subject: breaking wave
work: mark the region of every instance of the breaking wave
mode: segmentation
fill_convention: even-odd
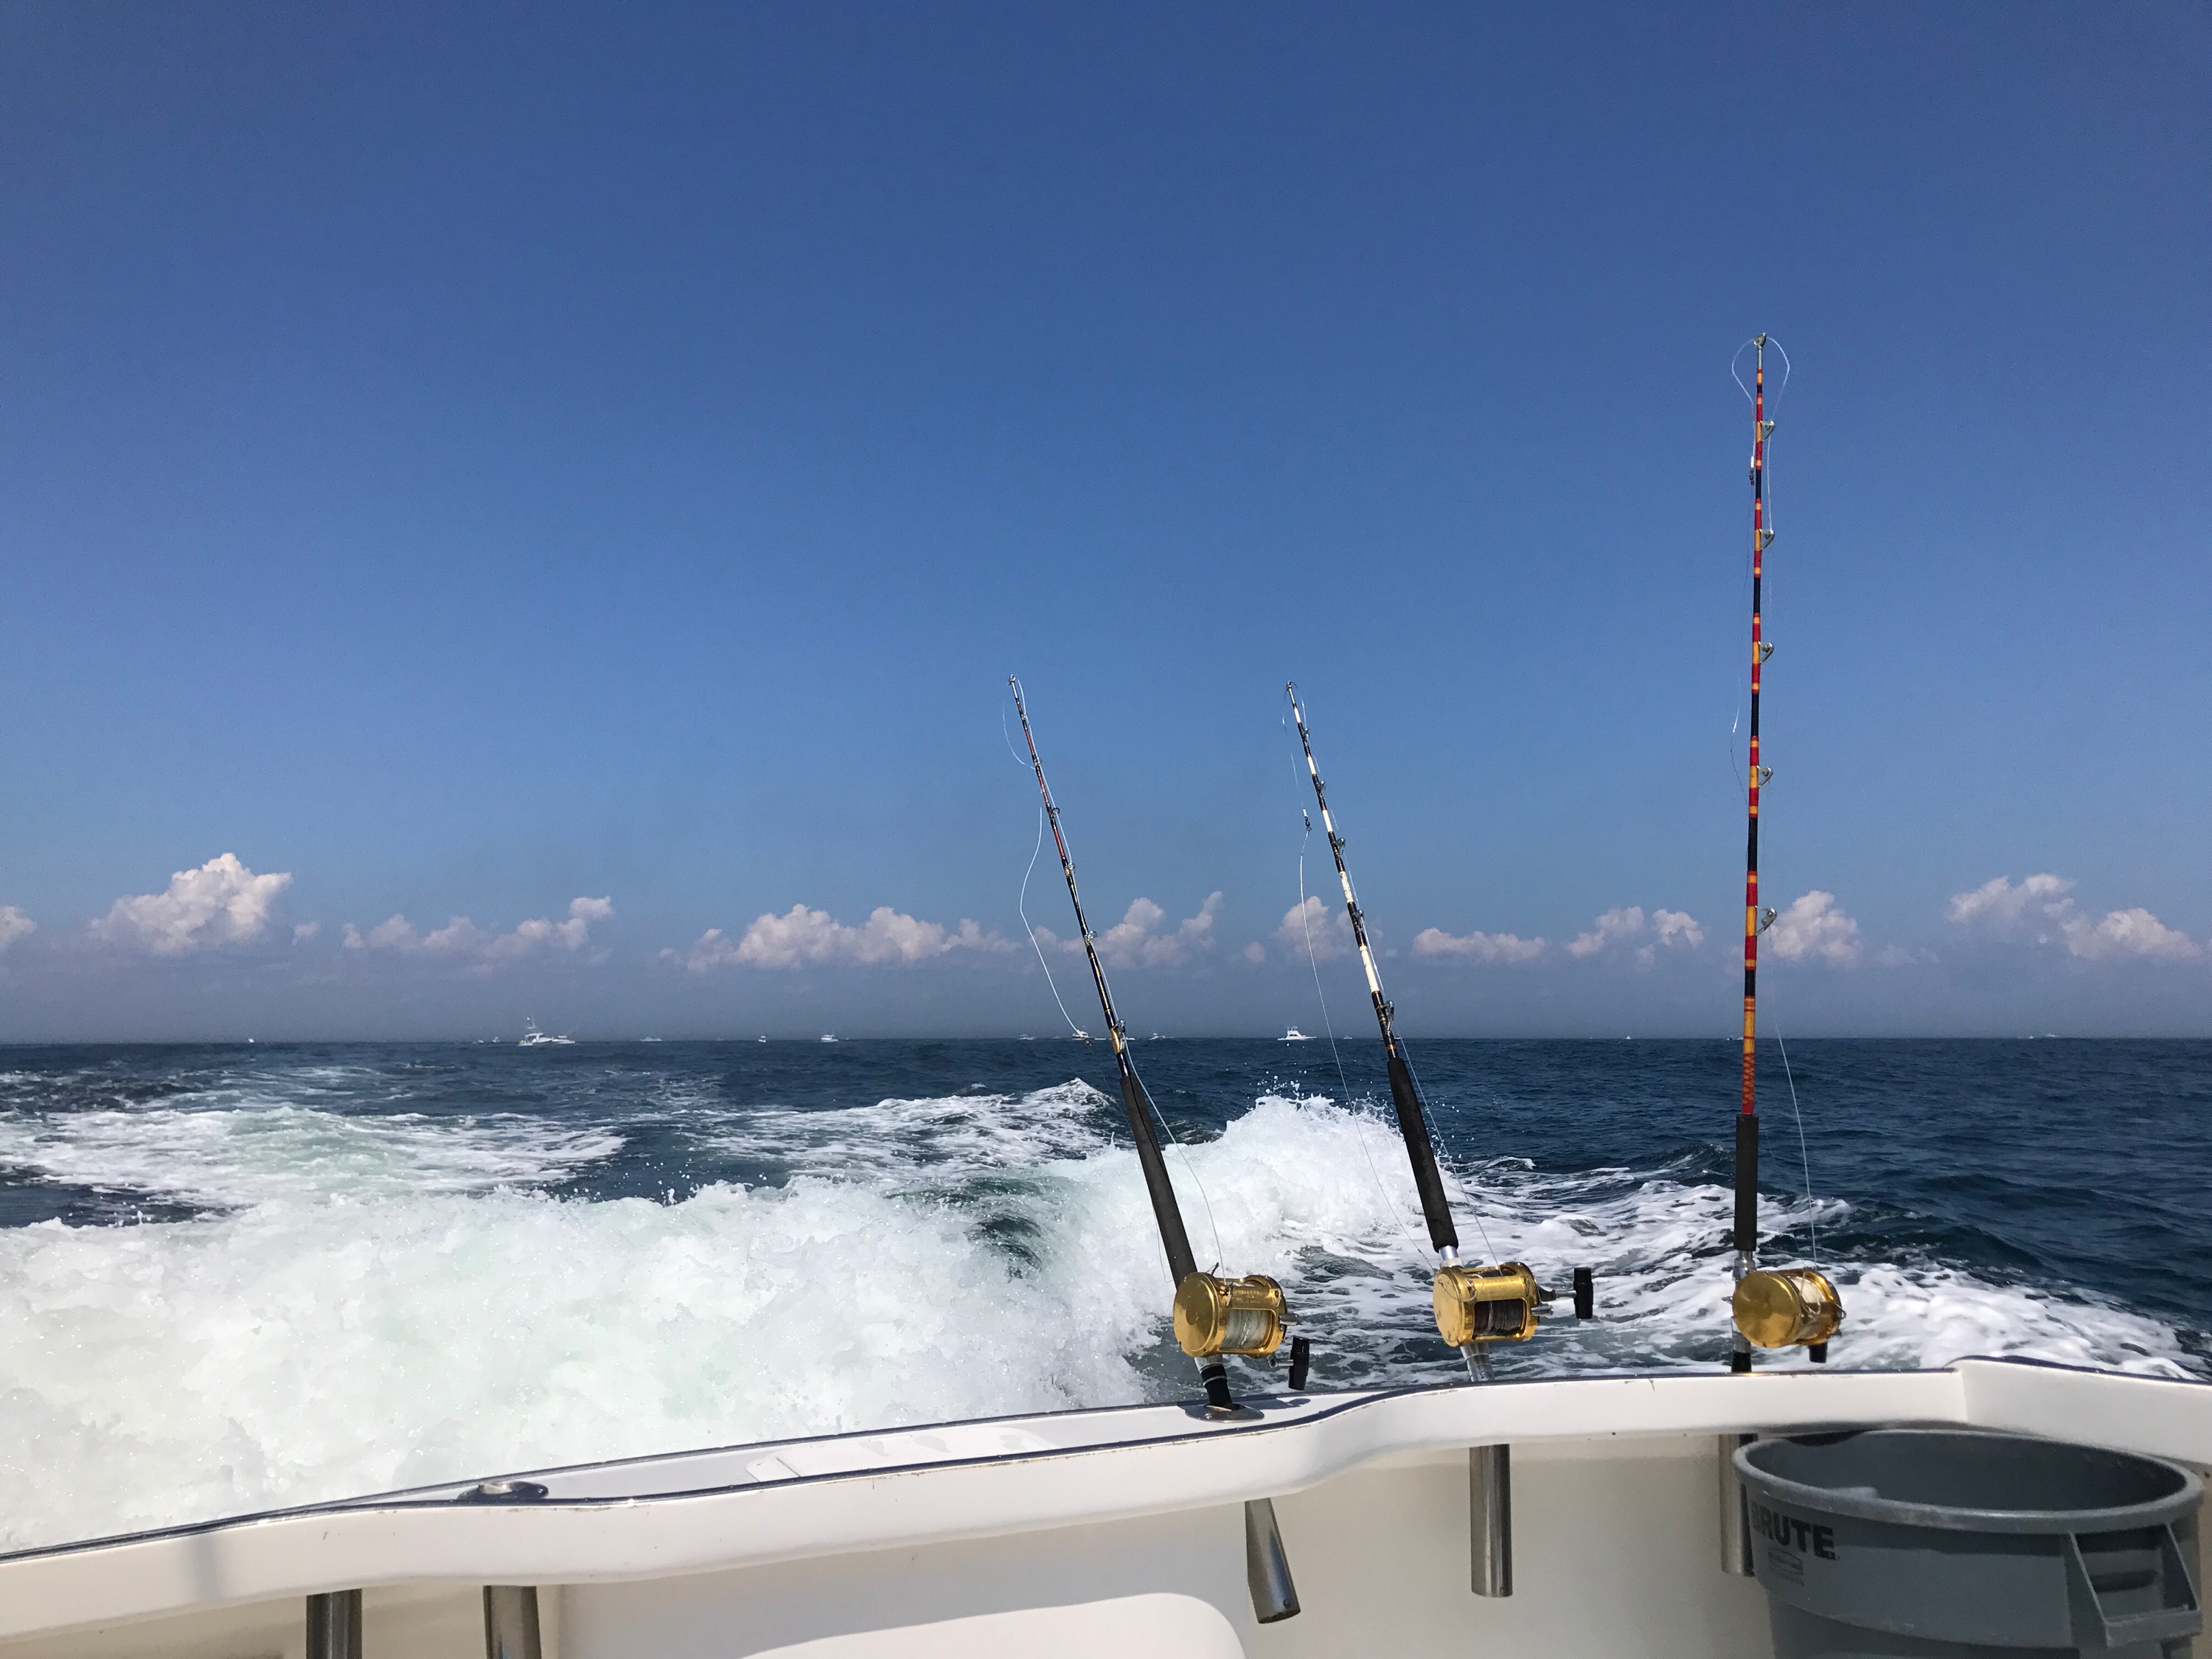
[[[1191,1382],[1161,1318],[1169,1287],[1134,1158],[1113,1137],[1120,1105],[1079,1080],[1030,1092],[969,1092],[808,1110],[664,1090],[623,1114],[364,1112],[297,1095],[184,1095],[0,1115],[0,1161],[17,1179],[176,1203],[176,1218],[88,1226],[58,1218],[0,1231],[0,1396],[11,1431],[0,1455],[0,1544],[11,1548],[501,1471],[785,1436],[1166,1397]],[[1315,1344],[1316,1387],[1440,1380],[1458,1373],[1428,1316],[1429,1255],[1395,1127],[1322,1095],[1263,1092],[1212,1138],[1187,1134],[1171,1168],[1201,1261],[1281,1278]],[[1454,1164],[1447,1176],[1470,1252],[1528,1261],[1547,1284],[1595,1268],[1600,1317],[1583,1325],[1561,1313],[1498,1362],[1507,1375],[1715,1364],[1726,1328],[1728,1188],[1686,1157],[1656,1167],[1547,1173],[1519,1161]],[[1850,1206],[1777,1203],[1771,1225],[1823,1229],[1850,1315],[1832,1352],[1838,1366],[1936,1365],[1968,1353],[2019,1353],[2169,1376],[2193,1369],[2174,1329],[2120,1307],[1855,1243]],[[702,1183],[612,1197],[591,1182],[646,1135],[665,1142],[664,1164],[722,1170]]]

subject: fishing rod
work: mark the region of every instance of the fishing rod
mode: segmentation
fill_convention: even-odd
[[[1470,1267],[1459,1261],[1459,1241],[1431,1139],[1425,1109],[1395,1028],[1395,1007],[1385,996],[1345,857],[1346,842],[1336,830],[1293,682],[1285,686],[1323,826],[1334,857],[1350,922],[1382,1041],[1393,1103],[1431,1240],[1441,1263],[1432,1287],[1439,1334],[1467,1359],[1471,1370],[1484,1368],[1480,1345],[1502,1340],[1527,1340],[1534,1334],[1540,1307],[1551,1299],[1523,1263]],[[1589,1277],[1577,1273],[1577,1310],[1585,1316]]]
[[[1535,1334],[1540,1308],[1553,1299],[1520,1261],[1470,1267],[1459,1262],[1459,1239],[1437,1165],[1424,1103],[1395,1028],[1395,1010],[1383,991],[1345,857],[1346,841],[1336,830],[1294,683],[1285,684],[1383,1043],[1393,1103],[1431,1239],[1440,1262],[1431,1286],[1438,1334],[1462,1357],[1472,1378],[1486,1382],[1490,1375],[1485,1345],[1500,1341],[1526,1341]],[[1510,1597],[1513,1593],[1510,1446],[1487,1443],[1469,1447],[1470,1588],[1483,1597]],[[1577,1318],[1588,1318],[1594,1310],[1594,1285],[1588,1268],[1574,1272],[1574,1304]]]
[[[1115,1008],[1109,986],[1078,890],[1075,869],[1042,763],[1017,677],[1008,680],[1116,1061],[1125,1109],[1176,1291],[1172,1319],[1178,1344],[1198,1363],[1210,1413],[1227,1414],[1237,1411],[1222,1355],[1269,1358],[1278,1350],[1292,1320],[1279,1283],[1261,1274],[1234,1279],[1198,1270],[1155,1128],[1154,1108],[1133,1065],[1125,1027]],[[1294,1392],[1304,1388],[1308,1352],[1306,1338],[1292,1341],[1291,1385]]]
[[[1752,495],[1752,596],[1743,1012],[1740,1095],[1735,1139],[1734,1271],[1732,1372],[1750,1371],[1754,1347],[1806,1346],[1815,1363],[1826,1361],[1827,1342],[1844,1317],[1839,1296],[1827,1276],[1810,1268],[1765,1272],[1757,1267],[1759,1124],[1756,1110],[1756,994],[1759,937],[1776,921],[1776,910],[1759,904],[1759,809],[1762,787],[1773,775],[1761,763],[1760,709],[1763,670],[1775,647],[1763,637],[1763,559],[1775,536],[1767,511],[1767,447],[1776,424],[1766,417],[1764,356],[1770,337],[1762,332],[1753,338],[1754,438],[1749,475]]]

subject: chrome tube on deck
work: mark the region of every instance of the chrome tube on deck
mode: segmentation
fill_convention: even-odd
[[[1487,1597],[1510,1597],[1513,1593],[1511,1502],[1510,1445],[1496,1444],[1469,1449],[1471,1585],[1474,1594]]]
[[[1753,1443],[1757,1437],[1747,1432],[1720,1435],[1717,1443],[1717,1517],[1719,1521],[1721,1569],[1727,1575],[1747,1577],[1754,1577],[1752,1543],[1747,1499],[1735,1467],[1734,1455],[1738,1448]]]
[[[543,1659],[538,1589],[533,1586],[485,1586],[483,1591],[486,1659]]]
[[[362,1659],[362,1593],[358,1589],[311,1595],[306,1598],[306,1659]]]

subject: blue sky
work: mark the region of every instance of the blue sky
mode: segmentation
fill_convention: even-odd
[[[1728,362],[1757,329],[1786,345],[1768,596],[1765,897],[1787,910],[1765,988],[1785,1031],[2212,1031],[2207,438],[2212,438],[2212,22],[2200,6],[1956,8],[168,8],[15,4],[0,21],[0,1037],[483,1035],[541,1021],[606,1035],[1052,1030],[1058,1023],[1016,910],[1036,802],[1002,736],[1006,674],[1023,675],[1095,912],[1137,1028],[1255,1033],[1314,1021],[1308,966],[1281,935],[1297,898],[1301,799],[1280,686],[1298,679],[1403,1019],[1415,1032],[1726,1033],[1738,994],[1749,417]],[[1048,853],[1029,915],[1069,933]],[[1358,985],[1341,956],[1320,967],[1352,1014]]]

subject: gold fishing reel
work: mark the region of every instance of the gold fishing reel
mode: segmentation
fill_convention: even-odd
[[[1186,1277],[1177,1289],[1173,1305],[1173,1332],[1184,1353],[1198,1359],[1226,1354],[1260,1357],[1273,1355],[1282,1343],[1291,1318],[1280,1285],[1262,1274],[1231,1279],[1196,1271]]]
[[[1536,1333],[1539,1305],[1546,1297],[1528,1267],[1510,1261],[1493,1267],[1445,1266],[1436,1273],[1432,1290],[1437,1328],[1445,1342],[1455,1349],[1486,1342],[1529,1340]]]
[[[1824,1346],[1840,1327],[1844,1314],[1836,1285],[1823,1273],[1809,1267],[1753,1270],[1738,1279],[1731,1302],[1735,1328],[1753,1346],[1765,1349]]]

